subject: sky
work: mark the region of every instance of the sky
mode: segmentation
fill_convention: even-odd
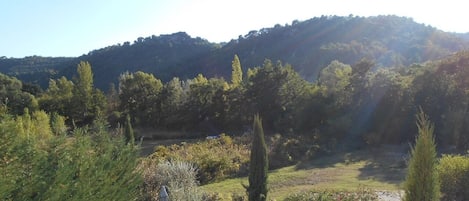
[[[264,0],[238,0],[234,1],[222,0],[0,0],[0,56],[20,58],[27,56],[80,56],[93,50],[128,41],[133,42],[139,37],[147,37],[153,35],[169,34],[183,31],[194,37],[200,37],[213,42],[227,42],[251,31],[272,27],[276,24],[284,25],[289,24],[294,20],[301,21],[324,15],[347,16],[351,14],[357,16],[395,15],[409,17],[420,23],[432,26],[444,31],[465,33],[469,31],[467,23],[469,14],[466,10],[465,1],[451,0],[429,0],[425,1],[409,0]]]

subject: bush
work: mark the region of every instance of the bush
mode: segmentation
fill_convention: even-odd
[[[469,157],[457,155],[455,156],[448,155],[444,155],[440,160],[437,169],[440,178],[441,184],[442,200],[469,200]]]
[[[202,200],[207,201],[247,201],[248,199],[246,195],[244,194],[240,194],[236,193],[225,195],[226,194],[216,193],[209,193],[204,195]]]
[[[275,169],[295,164],[303,160],[307,160],[315,157],[319,153],[324,153],[327,152],[321,148],[318,144],[314,134],[313,137],[300,136],[288,137],[284,137],[279,134],[277,134],[270,138],[269,163],[269,169]]]
[[[219,180],[232,176],[247,175],[247,168],[249,160],[249,150],[247,145],[234,143],[232,139],[228,136],[222,135],[219,138],[207,140],[192,144],[185,143],[180,145],[174,145],[167,147],[159,146],[155,148],[155,152],[149,158],[156,161],[163,160],[173,160],[184,161],[193,163],[198,170],[198,178],[201,184],[205,184],[211,182]]]
[[[195,167],[190,163],[179,161],[162,161],[158,163],[154,163],[154,161],[149,160],[145,160],[139,165],[139,169],[142,173],[144,184],[142,190],[142,196],[144,200],[155,200],[158,198],[159,190],[164,185],[168,187],[171,200],[180,200],[195,201],[202,200],[202,195],[197,187],[198,183],[196,177],[197,172]]]
[[[309,201],[313,200],[318,201],[358,201],[356,200],[365,201],[378,201],[378,196],[374,192],[368,189],[363,188],[359,188],[356,192],[348,192],[326,191],[322,191],[316,192],[318,191],[302,192],[293,194],[284,199],[284,201]]]

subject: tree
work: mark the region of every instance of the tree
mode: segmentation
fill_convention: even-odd
[[[437,163],[438,165],[435,141],[433,134],[434,127],[429,120],[427,115],[421,110],[417,116],[418,135],[414,146],[411,151],[411,157],[409,163],[408,170],[404,186],[405,190],[405,201],[434,201],[439,200],[440,192],[440,184],[437,173]]]
[[[93,74],[91,69],[91,65],[87,62],[82,61],[78,64],[77,69],[78,77],[75,78],[73,91],[72,112],[71,116],[72,120],[80,123],[85,120],[89,118],[92,99],[93,81]]]
[[[165,84],[161,94],[162,99],[161,108],[162,126],[167,129],[176,129],[180,128],[181,114],[187,112],[182,110],[182,107],[186,101],[187,97],[187,93],[184,90],[182,86],[183,82],[181,82],[179,78],[175,77]]]
[[[348,90],[352,91],[352,100],[351,104],[354,110],[359,109],[360,109],[360,107],[363,103],[364,95],[367,91],[366,90],[367,75],[368,75],[370,71],[375,65],[374,61],[365,58],[351,66],[352,70],[350,79],[350,83],[347,87],[347,91]]]
[[[377,145],[383,143],[400,143],[410,141],[416,133],[408,130],[413,127],[412,121],[409,120],[415,112],[415,107],[411,103],[409,92],[407,87],[410,79],[394,71],[387,69],[379,69],[369,75],[367,86],[368,86],[364,107],[373,108],[373,110],[369,112],[370,117],[365,128],[370,132],[365,132],[364,138],[367,143],[373,145]]]
[[[51,125],[51,129],[54,135],[65,135],[68,129],[66,125],[65,124],[65,118],[56,113],[52,113],[54,114],[51,114],[51,119],[50,123]]]
[[[22,114],[24,108],[28,108],[32,110],[37,109],[37,102],[34,96],[27,92],[22,92],[22,85],[23,85],[21,81],[13,77],[8,76],[0,73],[0,105],[5,105],[7,108],[9,113],[14,114]]]
[[[262,67],[258,67],[252,70],[248,71],[248,81],[246,85],[247,106],[250,107],[251,114],[256,112],[265,117],[264,121],[264,125],[267,130],[275,130],[279,132],[289,132],[292,127],[294,112],[300,101],[307,91],[308,83],[300,77],[298,73],[294,71],[292,67],[288,64],[284,65],[279,61],[275,65],[269,60],[265,60]]]
[[[133,144],[135,139],[134,138],[134,132],[131,123],[130,115],[128,113],[126,116],[125,128],[124,132],[126,143],[128,143]]]
[[[65,117],[70,117],[71,113],[71,108],[72,108],[71,104],[73,96],[73,91],[74,83],[66,78],[62,76],[60,79],[54,80],[53,79],[49,80],[49,85],[47,89],[43,95],[39,99],[39,103],[40,109],[44,110],[50,113],[56,113]]]
[[[232,77],[231,81],[233,86],[239,86],[241,83],[243,78],[243,74],[241,66],[240,61],[237,55],[235,55],[233,60],[232,63]]]
[[[204,130],[210,132],[220,132],[220,130],[224,125],[224,121],[226,113],[226,92],[230,85],[223,79],[215,78],[207,79],[201,73],[198,76],[191,80],[189,95],[188,99],[184,107],[186,112],[185,116],[186,126]]]
[[[93,74],[90,63],[82,61],[78,64],[77,69],[78,77],[76,80],[76,86],[77,92],[81,93],[81,95],[90,96],[93,89]]]
[[[73,93],[72,100],[70,104],[70,113],[68,116],[72,121],[78,125],[82,125],[91,124],[93,121],[101,116],[105,110],[107,102],[106,98],[103,92],[99,90],[94,88],[93,81],[93,73],[91,67],[91,65],[87,62],[82,61],[78,64],[77,69],[78,77],[74,77]]]
[[[249,185],[247,188],[247,192],[249,197],[249,201],[265,201],[267,197],[268,158],[267,153],[267,148],[264,137],[264,133],[262,125],[262,121],[258,114],[254,116],[253,131],[254,131],[250,158],[249,177]]]
[[[337,60],[333,60],[328,66],[321,70],[318,80],[319,85],[327,88],[327,94],[335,98],[335,103],[337,107],[343,107],[350,102],[351,91],[346,89],[350,84],[352,71],[352,67],[349,65],[341,63]]]
[[[146,126],[150,125],[154,126],[159,124],[160,116],[156,116],[160,113],[161,102],[160,97],[163,87],[161,80],[157,79],[151,74],[150,74],[139,71],[135,73],[126,73],[121,75],[119,79],[119,90],[120,108],[122,112],[130,114],[134,120],[135,125]]]

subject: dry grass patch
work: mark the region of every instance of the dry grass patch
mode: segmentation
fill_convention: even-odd
[[[272,171],[269,174],[268,184],[269,190],[269,199],[282,200],[292,193],[304,191],[321,191],[325,190],[342,191],[354,191],[361,187],[379,191],[399,191],[401,182],[405,179],[405,167],[400,165],[403,160],[400,153],[406,153],[398,148],[393,149],[382,149],[383,153],[379,153],[380,150],[363,150],[350,153],[343,153],[324,157],[305,163],[300,166],[291,166]],[[202,186],[202,189],[208,192],[215,192],[224,194],[241,193],[245,191],[241,184],[247,184],[247,178],[237,178],[235,179],[229,179],[219,182]]]

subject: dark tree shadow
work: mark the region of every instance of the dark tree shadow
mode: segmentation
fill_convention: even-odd
[[[339,163],[348,164],[365,161],[366,162],[365,166],[359,169],[360,173],[358,176],[358,180],[375,180],[386,183],[394,184],[398,185],[404,181],[406,172],[407,163],[406,161],[408,157],[409,149],[409,145],[384,145],[379,147],[362,149],[343,153],[338,153],[329,155],[325,155],[312,160],[299,163],[296,168],[299,169],[308,169],[332,167]]]

